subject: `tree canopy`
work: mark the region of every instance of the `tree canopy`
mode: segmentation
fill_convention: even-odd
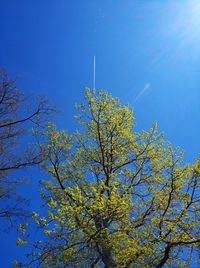
[[[42,126],[48,117],[48,115],[54,110],[47,103],[47,101],[43,98],[39,98],[36,100],[32,96],[31,101],[31,106],[28,100],[24,95],[21,90],[18,89],[16,85],[16,81],[9,77],[5,69],[0,69],[0,218],[8,220],[11,225],[13,220],[25,215],[25,211],[22,209],[21,204],[25,199],[16,192],[16,187],[24,180],[16,176],[16,170],[21,169],[41,163],[43,157],[39,151],[31,144],[30,133],[33,126],[35,127]],[[29,134],[28,144],[22,140],[26,139]]]
[[[199,195],[200,161],[197,157],[195,164],[185,164],[183,160],[183,151],[179,148],[173,148],[169,142],[164,140],[163,134],[157,134],[157,127],[155,123],[149,131],[136,131],[134,114],[127,105],[122,105],[119,100],[105,91],[99,91],[87,89],[84,103],[77,105],[79,112],[76,117],[80,125],[79,130],[69,136],[65,130],[57,130],[55,124],[48,124],[46,131],[41,133],[42,140],[38,145],[47,160],[40,165],[51,177],[43,181],[41,193],[46,209],[46,213],[33,212],[33,219],[42,233],[37,241],[33,239],[26,224],[19,227],[21,235],[17,242],[19,244],[30,244],[34,247],[28,256],[28,263],[14,262],[17,267],[114,267],[158,267],[187,267],[195,263],[200,242],[198,221],[199,217]]]

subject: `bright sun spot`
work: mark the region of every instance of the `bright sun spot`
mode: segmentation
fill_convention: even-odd
[[[183,57],[187,57],[195,60],[200,58],[200,0],[185,0],[177,2],[175,0],[170,7],[169,11],[172,16],[170,18],[166,23],[167,25],[166,32],[168,40],[168,45],[173,44],[173,48],[172,57],[177,60]]]
[[[179,34],[183,36],[182,37],[187,36],[192,38],[193,36],[198,35],[200,34],[200,0],[187,0],[189,1],[185,1],[184,0],[182,4],[179,4],[179,9],[175,15],[175,19],[174,24],[176,30],[178,35]]]
[[[185,14],[186,32],[189,34],[200,34],[200,1],[198,0],[190,0],[192,1],[188,1],[188,5],[186,7]]]

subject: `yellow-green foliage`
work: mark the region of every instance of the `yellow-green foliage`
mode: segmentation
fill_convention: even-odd
[[[47,159],[42,165],[46,172],[50,174],[53,179],[44,181],[44,187],[41,194],[49,211],[46,216],[33,213],[33,219],[43,232],[42,240],[32,243],[35,248],[26,267],[35,267],[39,263],[41,267],[134,267],[172,267],[188,267],[191,262],[195,265],[192,253],[199,244],[199,228],[198,224],[199,210],[198,204],[199,200],[198,190],[199,186],[200,159],[193,165],[183,165],[183,152],[178,148],[173,148],[170,143],[163,140],[162,134],[157,134],[157,127],[155,123],[149,131],[135,132],[133,112],[126,106],[121,105],[118,99],[114,98],[105,91],[98,91],[86,89],[86,102],[77,106],[79,113],[76,117],[81,126],[81,131],[68,136],[64,130],[58,132],[54,124],[49,124],[46,131],[42,135],[44,142],[39,145]],[[26,244],[27,240],[18,240],[18,244]],[[14,264],[20,267],[20,263]]]

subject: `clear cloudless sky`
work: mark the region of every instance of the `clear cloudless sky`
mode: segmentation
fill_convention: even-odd
[[[195,0],[72,0],[0,0],[0,66],[6,68],[10,75],[17,78],[17,85],[27,94],[44,95],[61,110],[64,116],[57,121],[59,127],[67,128],[71,132],[77,127],[73,117],[75,111],[73,107],[74,103],[83,100],[85,86],[92,87],[93,81],[93,57],[96,56],[96,88],[105,89],[121,99],[122,103],[129,103],[129,107],[134,109],[138,129],[148,129],[154,120],[158,121],[159,130],[164,132],[167,139],[186,150],[186,161],[192,162],[199,153],[200,145],[200,1]],[[5,268],[12,267],[11,260],[18,258],[24,251],[23,247],[19,249],[15,244],[16,234],[14,230],[7,234],[1,234],[0,244],[0,267]],[[37,206],[32,194],[32,186],[29,186],[28,193],[32,206]]]

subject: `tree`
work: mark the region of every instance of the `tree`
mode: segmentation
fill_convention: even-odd
[[[5,70],[1,68],[0,73],[0,200],[1,204],[0,209],[0,218],[9,220],[10,224],[16,218],[24,216],[25,211],[19,206],[24,200],[15,190],[17,186],[23,181],[12,172],[20,169],[41,163],[42,159],[42,155],[35,150],[34,147],[28,146],[22,141],[28,134],[28,129],[30,130],[33,126],[37,126],[44,124],[44,120],[50,112],[51,110],[47,103],[44,99],[40,98],[37,102],[32,98],[30,104],[25,98],[20,90],[17,89],[15,81],[9,78]]]
[[[30,243],[35,248],[29,256],[29,262],[25,264],[15,261],[15,266],[22,267],[130,267],[178,267],[195,267],[195,259],[200,240],[199,233],[199,192],[200,162],[198,158],[193,165],[183,163],[183,152],[178,148],[173,148],[170,143],[164,140],[162,134],[157,134],[155,123],[149,131],[135,132],[134,127],[135,120],[132,113],[127,106],[121,105],[118,99],[113,97],[105,91],[97,91],[86,89],[86,103],[77,106],[80,112],[76,117],[81,125],[81,132],[76,131],[73,135],[68,135],[64,130],[58,131],[54,124],[49,125],[43,136],[43,142],[39,146],[48,158],[42,166],[47,173],[51,175],[51,179],[43,181],[42,196],[48,212],[42,216],[33,211],[33,218],[43,233],[37,241],[33,242],[32,238],[25,227],[21,226],[22,237],[17,240],[18,244]]]

